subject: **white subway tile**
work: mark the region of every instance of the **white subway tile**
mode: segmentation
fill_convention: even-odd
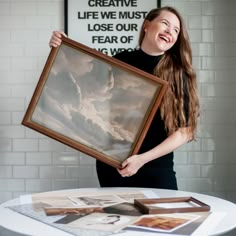
[[[201,177],[206,178],[208,177],[211,178],[219,176],[219,175],[223,177],[227,177],[229,174],[229,167],[225,165],[202,165],[201,168]]]
[[[201,42],[202,38],[202,32],[201,30],[193,29],[188,31],[189,37],[192,43],[193,42],[199,42],[197,43]]]
[[[9,125],[11,122],[11,113],[9,112],[0,112],[0,125]]]
[[[5,84],[21,84],[25,82],[24,75],[24,71],[20,70],[10,71],[1,70],[0,73],[0,83]],[[9,61],[9,66],[10,64],[10,59]]]
[[[26,29],[20,30],[16,29],[12,31],[11,32],[11,38],[12,42],[17,43],[23,43],[27,42],[31,44],[32,42],[36,42],[37,40],[37,30],[35,30],[31,29],[31,30]]]
[[[26,186],[26,191],[33,192],[31,191],[36,192],[43,192],[50,191],[52,189],[51,180],[42,180],[36,179],[38,180],[32,179],[27,179],[25,184]]]
[[[13,198],[12,193],[13,192],[1,192],[0,197],[0,204],[1,204],[7,201],[12,199]]]
[[[52,161],[51,157],[51,153],[49,152],[27,152],[26,155],[26,164],[29,165],[51,165]]]
[[[215,23],[215,17],[213,16],[202,16],[202,29],[210,29],[215,28],[216,24]]]
[[[44,16],[46,15],[43,16],[33,15],[31,16],[25,16],[25,26],[26,28],[35,30],[36,29],[49,29],[51,24],[50,25],[51,19],[51,17],[49,16]]]
[[[97,179],[98,178],[80,178],[79,181],[79,188],[94,188],[99,187],[99,183]]]
[[[176,1],[176,8],[178,8],[178,10],[184,14],[189,16],[196,15],[201,15],[201,2],[199,1]]]
[[[11,14],[15,16],[21,15],[24,16],[31,16],[36,15],[36,13],[37,5],[35,3],[31,3],[29,2],[26,4],[25,4],[21,2],[12,2],[11,7]]]
[[[194,16],[189,17],[188,21],[188,25],[189,29],[201,29],[202,27],[202,17],[201,17],[198,15]]]
[[[6,30],[23,29],[25,28],[25,22],[26,24],[25,17],[26,16],[22,16],[8,15],[4,16],[0,15],[0,20],[1,24],[0,25],[0,29]]]
[[[80,155],[80,164],[83,165],[95,165],[96,161],[96,159],[92,157],[81,152]]]
[[[227,69],[231,70],[235,68],[236,68],[236,57],[203,57],[202,60],[202,69],[211,70],[223,70]]]
[[[4,97],[2,98],[6,97],[10,97],[11,95],[11,91],[12,89],[10,85],[1,85],[0,90],[0,97]]]
[[[0,179],[0,191],[23,191],[25,190],[25,186],[24,181],[23,179]]]
[[[220,175],[214,178],[214,190],[217,191],[225,191],[223,192],[232,191],[236,191],[235,178],[230,177],[230,178],[227,176],[222,176]]]
[[[211,164],[213,165],[214,163],[214,152],[189,152],[189,156],[188,161],[189,164],[194,165]]]
[[[225,16],[223,17],[230,15],[235,15],[235,11],[234,10],[236,6],[235,3],[235,1],[231,1],[231,0],[227,2],[229,4],[226,4],[220,1],[206,1],[202,3],[202,15],[210,15]]]
[[[12,116],[12,124],[15,125],[20,125],[22,123],[23,117],[25,114],[25,112],[11,112]]]
[[[28,138],[33,138],[42,139],[48,137],[46,136],[45,135],[40,133],[37,131],[27,127],[25,127],[25,137]]]
[[[19,151],[38,151],[38,140],[34,139],[36,140],[28,139],[14,139],[13,142],[13,150],[18,152]]]
[[[225,44],[225,42],[221,42],[223,43],[216,43],[215,46],[215,56],[218,57],[235,57],[236,53],[236,43],[234,42]],[[224,76],[225,78],[225,75]]]
[[[91,166],[87,166],[83,165],[85,166],[79,166],[67,167],[67,177],[73,179],[73,178],[88,177],[93,177],[93,167]]]
[[[39,178],[39,171],[38,167],[32,166],[14,166],[13,169],[13,177],[18,178]]]
[[[177,151],[174,153],[174,163],[180,165],[187,164],[188,160],[188,154],[187,152]]]
[[[3,111],[23,111],[24,109],[24,101],[23,97],[22,99],[16,98],[18,99],[14,98],[0,98],[0,110]]]
[[[52,138],[47,138],[49,139],[40,139],[39,142],[39,151],[64,151],[65,147],[65,145],[61,143],[51,139]]]
[[[199,55],[202,56],[213,56],[215,55],[215,51],[214,44],[212,43],[201,43],[199,47]]]
[[[8,42],[6,43],[10,42],[11,35],[11,31],[8,29],[3,29],[5,30],[1,30],[1,34],[0,41],[1,43],[5,43]]]
[[[12,140],[8,138],[0,138],[0,151],[3,152],[11,152],[12,150]]]
[[[79,184],[79,180],[77,179],[56,179],[58,180],[53,180],[52,183],[52,189],[55,190],[72,189],[76,189],[80,187]]]
[[[35,57],[12,57],[11,60],[11,69],[16,70],[33,70],[37,69],[37,61]]]
[[[59,16],[61,16],[63,13],[63,6],[62,4],[58,4],[58,3],[54,1],[49,1],[51,2],[47,1],[49,2],[41,2],[37,7],[37,14],[40,15]]]
[[[215,71],[213,70],[200,70],[197,75],[197,79],[201,84],[204,83],[211,83],[215,82]]]
[[[16,57],[22,57],[24,54],[24,45],[17,43],[19,44],[13,43],[6,43],[8,44],[4,43],[6,44],[0,46],[1,56],[9,57],[7,56]]]
[[[186,179],[186,191],[195,192],[199,193],[209,191],[213,191],[214,188],[213,187],[212,181],[211,179],[203,178],[190,178]]]
[[[200,144],[199,140],[194,140],[190,142],[185,144],[176,150],[181,151],[199,151],[201,147],[200,148]]]
[[[12,176],[12,167],[10,166],[0,166],[0,179],[11,178]]]
[[[43,57],[45,59],[46,55],[47,57],[49,53],[49,48],[50,50],[48,43],[43,42],[41,43],[31,43],[31,47],[30,48],[26,47],[25,50],[25,55],[28,57]],[[46,61],[44,60],[43,59],[44,63],[44,65]]]
[[[9,71],[11,67],[11,64],[10,57],[3,57],[5,58],[1,57],[0,58],[0,71]]]
[[[216,164],[236,164],[236,158],[234,158],[235,152],[235,150],[231,149],[232,150],[227,150],[227,152],[219,150],[216,152],[215,153],[215,160]]]
[[[26,98],[31,99],[32,96],[35,89],[35,86],[33,85],[13,85],[12,88],[12,97],[20,97],[18,98],[22,97]]]
[[[178,179],[179,177],[182,178],[200,177],[200,165],[175,165],[175,168]]]
[[[46,179],[50,178],[51,179],[66,178],[66,174],[65,167],[61,166],[41,166],[40,169],[40,178],[45,179],[46,177]]]
[[[25,163],[25,154],[22,152],[16,153],[18,152],[2,152],[0,156],[0,166],[9,165],[24,165]]]
[[[79,152],[77,151],[73,152],[53,152],[53,164],[56,165],[79,165],[80,161],[79,156]]]
[[[11,10],[10,6],[10,2],[0,2],[0,14],[1,16],[6,15],[10,15],[10,8]]]
[[[12,126],[6,125],[8,126],[0,127],[0,137],[5,138],[23,138],[24,136],[24,128],[22,126],[16,125],[10,125]]]
[[[202,30],[202,42],[207,43],[211,43],[209,42],[213,43],[214,41],[214,30],[208,29],[204,29],[206,30]]]
[[[225,70],[215,71],[215,79],[216,83],[235,83],[235,69],[230,69],[232,70]]]
[[[37,83],[40,77],[42,70],[36,69],[34,70],[29,70],[25,71],[24,78],[26,84],[29,83],[35,85],[36,88],[36,83]]]

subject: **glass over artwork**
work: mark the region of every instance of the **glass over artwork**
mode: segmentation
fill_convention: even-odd
[[[86,153],[91,155],[96,158],[98,156],[102,161],[107,159],[113,165],[117,166],[127,158],[133,151],[145,129],[149,121],[148,117],[157,107],[156,102],[166,84],[152,79],[145,78],[134,70],[123,69],[122,64],[116,64],[118,60],[96,52],[93,56],[90,51],[86,53],[84,50],[80,50],[67,44],[73,40],[65,39],[67,43],[62,44],[57,50],[54,57],[51,56],[51,63],[46,72],[40,77],[41,82],[32,98],[34,106],[31,112],[30,119],[31,127],[47,135]],[[26,117],[24,123],[27,127]],[[102,58],[97,56],[102,55]]]

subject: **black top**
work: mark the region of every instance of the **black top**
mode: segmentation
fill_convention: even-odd
[[[155,67],[159,62],[163,55],[156,56],[152,56],[147,54],[140,49],[130,52],[124,51],[114,56],[115,58],[140,69],[151,74],[152,74]],[[143,142],[139,151],[139,153],[145,152],[153,148],[159,144],[167,138],[167,133],[165,129],[164,122],[161,118],[160,114],[160,110],[158,109],[153,119],[149,129]],[[147,165],[154,165],[160,168],[173,168],[173,152],[170,153],[145,164]]]

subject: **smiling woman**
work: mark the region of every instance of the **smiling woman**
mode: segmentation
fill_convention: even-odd
[[[137,154],[133,154],[124,160],[119,168],[116,169],[98,160],[96,164],[99,181],[102,187],[143,187],[171,189],[177,189],[177,185],[174,167],[174,157],[173,150],[194,139],[197,125],[197,120],[199,113],[199,102],[197,94],[197,90],[196,75],[192,65],[192,54],[188,35],[182,18],[178,11],[171,7],[163,7],[151,10],[146,16],[141,27],[139,42],[139,48],[134,50],[126,50],[115,55],[114,57],[119,60],[130,65],[160,78],[168,83],[167,91],[162,100],[159,108],[157,109]],[[89,0],[91,6],[120,6],[131,5],[136,6],[136,1],[129,0],[117,1],[101,1]],[[50,41],[50,46],[58,46],[61,44],[62,32],[54,32]],[[137,92],[135,89],[137,85],[133,84],[124,90],[133,91],[140,96],[151,93],[143,88]],[[144,102],[145,96],[143,98],[132,100],[134,107],[130,109],[131,114],[135,116],[136,107]],[[132,35],[127,37],[118,39],[113,37],[113,41],[118,40],[125,45],[128,41],[121,41],[121,39],[129,39]],[[127,132],[132,124],[127,117],[125,129]],[[102,38],[93,38],[93,40],[101,40],[110,43],[110,38],[106,39],[102,36]],[[129,75],[125,77],[115,74],[126,81],[130,81]],[[122,105],[127,104],[128,98],[127,96]],[[118,97],[123,101],[124,95]],[[124,120],[121,116],[117,120]]]

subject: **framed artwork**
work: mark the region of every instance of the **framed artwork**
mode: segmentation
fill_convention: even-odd
[[[148,199],[136,199],[134,200],[134,204],[142,213],[147,214],[166,214],[173,213],[194,212],[201,212],[208,211],[210,210],[210,206],[192,197],[178,197],[174,198],[168,198]]]
[[[106,54],[112,56],[125,49],[132,50],[137,47],[140,28],[145,17],[150,10],[161,6],[161,0],[150,0],[146,1],[140,0],[113,1],[109,0],[105,1],[85,0],[77,1],[79,0],[64,0],[64,31],[70,38]]]
[[[151,122],[159,106],[167,88],[167,82],[109,56],[88,47],[67,37],[63,37],[61,46],[56,48],[52,48],[41,75],[22,122],[22,124],[45,135],[71,147],[108,164],[117,168],[128,157],[138,152],[147,132]]]

